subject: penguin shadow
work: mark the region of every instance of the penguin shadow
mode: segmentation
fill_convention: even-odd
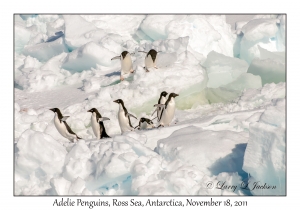
[[[116,72],[113,72],[103,75],[107,77],[118,76],[120,75],[120,72],[118,71],[114,71]]]
[[[100,87],[106,87],[116,85],[122,82],[121,81],[119,78],[118,80],[117,80],[113,82],[108,85],[102,86]],[[132,82],[133,80],[133,76],[132,74],[130,75],[126,78],[125,77],[124,81]],[[104,76],[108,75],[108,77],[120,75],[120,72],[113,72],[108,74],[107,74]]]

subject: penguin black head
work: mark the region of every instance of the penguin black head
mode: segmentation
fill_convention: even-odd
[[[162,96],[166,97],[168,93],[166,91],[162,91],[164,92],[161,92],[161,98]]]
[[[123,58],[124,59],[129,52],[127,51],[123,51],[121,54]]]
[[[145,122],[149,124],[153,124],[153,123],[150,119],[142,117],[140,120],[141,123],[144,123]]]
[[[91,112],[92,113],[97,111],[97,109],[93,108],[91,109],[86,112]]]
[[[174,98],[178,96],[179,96],[179,95],[175,93],[171,93],[169,96],[169,98],[175,97]]]
[[[112,102],[114,102],[119,104],[121,104],[119,103],[124,104],[123,100],[122,99],[118,99]]]
[[[154,63],[155,59],[156,61],[157,51],[153,49],[152,49],[147,53],[147,56],[150,55]]]
[[[141,119],[140,119],[141,124],[142,123],[146,120],[143,116]]]
[[[61,111],[57,108],[51,108],[53,109],[48,109],[54,112],[55,114],[55,112],[59,112]]]

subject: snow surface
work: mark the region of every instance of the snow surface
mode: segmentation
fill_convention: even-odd
[[[285,195],[286,170],[285,101],[286,94],[285,41],[285,15],[250,16],[236,20],[234,29],[226,21],[229,15],[38,15],[15,15],[15,136],[15,195]],[[112,101],[121,98],[129,112],[137,116],[152,119],[151,115],[162,91],[177,93],[175,117],[171,125],[167,127],[121,133],[117,117],[119,106]],[[83,139],[73,144],[59,134],[53,123],[54,113],[48,109],[58,107],[64,116],[70,116],[67,120],[68,126]],[[104,122],[106,131],[112,138],[97,140],[91,126],[91,113],[86,111],[96,107],[101,115],[110,119]],[[130,51],[135,72],[120,83],[120,61],[111,59],[125,50]],[[151,68],[149,73],[144,70],[145,54],[137,51],[149,51],[151,48],[158,51],[156,64],[159,69]],[[274,189],[251,189],[256,182],[277,187]],[[238,186],[235,190],[228,188],[217,189],[225,182],[227,186]],[[240,184],[248,184],[249,189],[242,189]],[[132,119],[133,126],[137,125],[139,120]],[[212,190],[208,188],[208,182],[213,184]],[[233,25],[233,18],[228,19]]]

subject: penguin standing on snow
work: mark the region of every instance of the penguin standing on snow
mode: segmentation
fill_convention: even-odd
[[[147,53],[145,59],[145,65],[144,70],[145,68],[146,72],[149,72],[148,68],[152,68],[153,67],[157,69],[156,64],[157,51],[153,49],[151,49],[148,53],[144,51],[138,51],[141,52]]]
[[[64,137],[68,139],[72,142],[74,142],[79,139],[82,139],[76,135],[71,129],[66,122],[66,119],[70,116],[63,116],[58,108],[53,108],[49,110],[53,111],[55,113],[54,120],[54,124],[59,133]]]
[[[93,108],[87,111],[92,113],[91,119],[91,123],[93,131],[97,139],[108,138],[110,138],[111,137],[107,135],[104,125],[103,121],[107,120],[111,120],[109,118],[103,117],[101,115],[96,108]]]
[[[161,107],[162,108],[161,115],[159,119],[159,124],[161,124],[157,127],[164,126],[169,126],[174,117],[175,111],[175,97],[179,96],[179,95],[175,93],[171,93],[168,98],[168,100],[164,103],[166,104],[157,104],[153,106],[157,107]]]
[[[128,131],[133,131],[134,129],[134,128],[131,123],[130,118],[131,117],[135,117],[133,118],[137,119],[136,117],[129,113],[124,105],[124,103],[122,99],[117,99],[119,100],[115,100],[114,102],[119,104],[119,106],[118,119],[121,130],[122,133]]]
[[[165,101],[166,103],[168,93],[166,91],[162,91],[164,92],[161,92],[160,97],[158,101],[158,104],[165,104]],[[151,114],[153,115],[156,111],[157,113],[157,121],[159,122],[161,115],[162,107],[157,107],[156,110]]]
[[[135,127],[135,130],[138,126],[139,128],[140,129],[150,129],[155,127],[152,121],[153,120],[151,120],[147,118],[142,117],[139,122],[139,125]]]
[[[120,59],[121,61],[121,73],[120,80],[122,81],[124,80],[124,76],[123,75],[135,72],[133,71],[133,67],[132,63],[131,54],[127,51],[123,51],[120,56],[117,56],[111,59],[111,60]],[[132,54],[134,54],[133,52]]]

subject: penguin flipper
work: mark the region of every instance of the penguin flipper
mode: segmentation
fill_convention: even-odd
[[[114,60],[122,58],[120,57],[122,56],[117,56],[115,57],[114,57],[110,60]]]
[[[106,120],[110,120],[110,119],[106,117],[103,117],[98,119],[98,123],[102,122]]]
[[[154,113],[157,112],[158,108],[158,106],[154,111],[151,116],[153,116]],[[155,119],[155,118],[154,117],[154,119]]]
[[[69,119],[69,116],[65,116],[60,120],[62,121],[66,121],[67,119],[68,117]]]
[[[129,113],[127,113],[126,117],[132,117],[136,119],[137,119],[135,116]]]
[[[139,128],[139,125],[134,128],[135,130],[138,126]]]
[[[152,121],[158,117],[156,116],[155,118],[151,119],[151,121]]]

